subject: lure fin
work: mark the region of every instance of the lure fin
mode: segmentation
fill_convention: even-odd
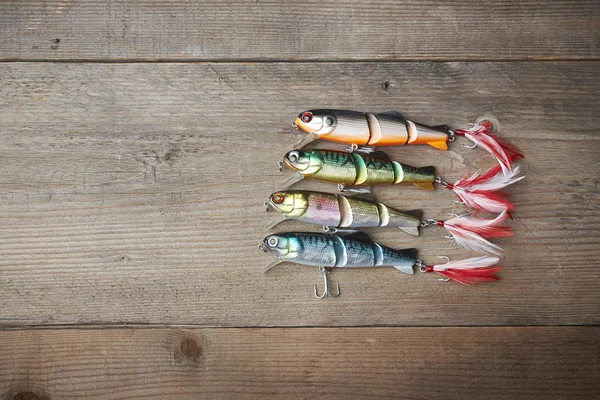
[[[432,129],[439,130],[447,133],[448,132],[450,131],[450,126],[449,126],[445,124],[443,125],[437,125],[432,127]]]
[[[262,271],[263,273],[267,273],[269,270],[278,265],[284,262],[278,259],[275,259],[269,264],[265,267],[264,267]]]
[[[383,151],[375,151],[370,155],[371,157],[383,160],[390,161],[390,156],[389,158],[388,154]]]
[[[318,139],[318,135],[314,133],[307,134],[301,133],[299,134],[295,134],[296,136],[298,135],[302,135],[302,137],[293,145],[293,149],[297,149],[295,150],[301,149],[307,145]]]
[[[418,227],[399,227],[400,229],[409,234],[414,236],[418,236],[419,235],[419,231]]]
[[[366,233],[358,231],[359,232],[354,232],[346,234],[341,234],[341,232],[337,235],[343,237],[344,239],[353,240],[364,242],[371,242],[371,240],[370,236]]]
[[[281,188],[285,189],[304,179],[304,177],[298,170],[296,173],[291,176],[283,182],[282,181]]]
[[[435,166],[425,166],[427,167],[423,167],[419,168],[420,171],[425,174],[431,175],[435,175]]]
[[[417,249],[415,248],[407,248],[409,249],[397,250],[397,252],[410,259],[414,261],[414,263],[408,266],[407,265],[399,266],[395,266],[393,267],[400,271],[407,274],[414,274],[414,270],[413,267],[415,262],[416,264],[417,254]]]
[[[354,199],[363,200],[373,202],[375,201],[374,197],[372,193],[361,193],[350,196],[346,196],[346,197],[350,197]]]
[[[408,274],[414,274],[414,270],[412,265],[410,266],[395,266],[393,267],[401,272]]]
[[[434,187],[433,182],[415,182],[414,184],[419,187],[425,190],[434,190]]]
[[[418,209],[416,209],[414,210],[402,211],[403,214],[407,214],[415,217],[421,219],[422,217],[422,210]]]
[[[270,220],[265,227],[267,229],[271,229],[283,222],[287,219],[284,214],[279,214]]]
[[[430,146],[440,150],[448,150],[448,146],[446,141],[436,141],[434,142],[427,142],[428,146],[429,144]]]
[[[404,118],[400,112],[395,110],[389,110],[381,113],[381,114],[396,118],[404,121]]]
[[[417,249],[415,248],[407,248],[409,249],[398,250],[396,251],[408,258],[415,259],[416,261],[417,255]]]

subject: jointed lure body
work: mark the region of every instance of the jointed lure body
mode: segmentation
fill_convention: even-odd
[[[417,262],[417,250],[413,248],[402,250],[395,250],[365,239],[361,240],[335,235],[312,233],[282,233],[267,236],[261,245],[262,250],[272,252],[279,260],[267,267],[267,270],[281,262],[290,262],[304,265],[322,267],[369,267],[390,266],[408,274],[414,274],[413,267]]]
[[[447,127],[430,127],[404,119],[399,113],[390,111],[378,114],[365,113],[361,112],[344,110],[328,110],[322,109],[306,111],[300,114],[295,121],[296,126],[312,136],[306,140],[304,144],[317,138],[333,142],[364,146],[399,146],[407,144],[426,144],[442,150],[447,150],[447,144],[450,136]]]
[[[288,186],[306,177],[332,182],[347,186],[393,185],[403,183],[412,183],[426,190],[433,190],[433,184],[435,180],[435,168],[431,166],[417,168],[394,161],[363,155],[355,152],[351,153],[342,151],[314,150],[308,151],[294,150],[289,152],[284,156],[283,165],[287,166],[293,170],[297,171],[295,178],[287,182]]]
[[[418,229],[421,224],[421,213],[418,209],[407,212],[400,211],[377,202],[351,196],[311,191],[283,191],[272,194],[265,204],[281,213],[280,218],[276,218],[268,227],[272,228],[287,219],[292,219],[322,225],[333,228],[349,228],[382,227],[386,226],[397,227],[412,235],[418,235]]]
[[[309,135],[294,146],[299,148],[317,139],[352,145],[353,149],[363,146],[398,146],[410,144],[427,144],[438,149],[447,150],[447,142],[454,140],[455,136],[464,136],[478,146],[489,152],[498,162],[505,172],[512,169],[512,164],[516,158],[523,158],[522,154],[518,148],[490,134],[491,123],[485,122],[466,130],[459,129],[453,130],[445,125],[431,127],[414,122],[404,118],[398,113],[394,111],[375,114],[354,111],[327,109],[303,111],[295,120],[294,125]]]

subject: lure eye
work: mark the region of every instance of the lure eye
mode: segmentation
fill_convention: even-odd
[[[327,117],[325,120],[325,124],[328,126],[332,126],[334,123],[334,121],[332,117]]]
[[[312,113],[307,111],[307,112],[302,113],[301,118],[301,119],[304,123],[308,123],[311,122],[312,118],[313,118],[313,114]]]
[[[289,152],[288,159],[292,162],[296,162],[299,158],[299,154],[296,152],[291,152],[290,154]]]
[[[268,238],[267,242],[268,246],[273,247],[277,246],[279,242],[278,238],[273,236],[269,238]]]
[[[277,193],[275,194],[274,194],[272,199],[275,204],[279,204],[283,203],[283,202],[285,198],[281,193]]]

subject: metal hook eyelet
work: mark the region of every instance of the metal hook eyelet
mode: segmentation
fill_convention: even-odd
[[[443,180],[440,176],[437,176],[435,179],[435,183],[439,184],[443,187],[447,187],[448,185],[448,183]]]
[[[420,222],[420,226],[423,227],[429,226],[431,225],[435,225],[437,224],[437,220],[431,219],[425,219]]]

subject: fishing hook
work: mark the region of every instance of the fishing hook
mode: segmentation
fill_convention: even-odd
[[[375,148],[372,147],[360,146],[356,144],[353,144],[347,148],[346,149],[347,152],[352,153],[354,152],[366,154],[372,154],[375,152]]]
[[[451,261],[450,260],[449,257],[445,256],[438,256],[438,258],[440,258],[445,259],[447,263]],[[439,281],[447,282],[450,281],[450,278],[438,278]]]
[[[326,268],[322,266],[321,265],[318,269],[318,270],[323,273],[324,283],[324,291],[322,295],[320,297],[318,294],[317,287],[315,284],[314,289],[314,293],[315,297],[321,299],[327,297],[338,297],[340,294],[340,288],[339,283],[336,283],[337,289],[337,293],[335,294],[329,291],[329,288],[327,276],[328,272]]]
[[[343,184],[339,183],[341,184],[338,184],[338,190],[341,192],[349,192],[363,194],[369,194],[373,192],[369,189],[359,189],[347,186],[348,185]]]
[[[329,234],[346,233],[356,233],[360,231],[356,229],[342,229],[325,225],[323,225],[323,230],[324,232]]]
[[[424,273],[427,272],[427,267],[423,262],[422,260],[417,260],[416,265],[418,267],[419,271]],[[447,282],[451,280],[448,278],[438,278],[439,281]],[[446,256],[440,256],[437,258],[443,258],[447,260],[448,263],[450,261],[448,257]]]

